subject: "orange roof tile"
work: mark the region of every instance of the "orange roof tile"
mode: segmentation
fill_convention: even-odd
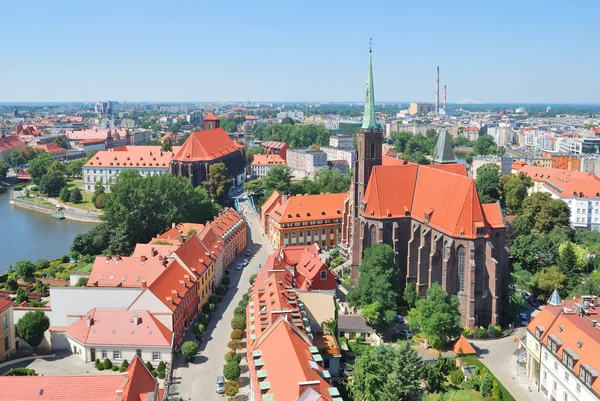
[[[200,240],[209,251],[213,254],[215,258],[218,258],[222,251],[224,246],[223,242],[217,233],[212,227],[211,225],[206,225],[197,235]]]
[[[215,114],[211,113],[209,113],[204,117],[204,121],[218,121],[219,119]]]
[[[141,244],[137,243],[132,256],[132,257],[139,258],[145,256],[149,258],[158,257],[169,257],[179,246],[179,244],[167,245],[154,245],[150,243],[148,244]]]
[[[13,302],[11,300],[4,298],[0,298],[0,312],[5,311],[3,310],[10,308],[8,307],[13,306]]]
[[[280,193],[276,190],[275,189],[272,193],[262,205],[261,208],[262,213],[267,213],[278,203],[280,203],[281,197]]]
[[[67,335],[83,344],[92,345],[113,345],[170,347],[172,340],[172,332],[147,311],[129,311],[125,309],[106,309],[94,308],[79,320],[71,325],[66,331]]]
[[[453,351],[457,354],[462,354],[460,353],[467,355],[476,354],[476,351],[470,343],[465,337],[461,335],[458,340],[457,339],[453,346]]]
[[[169,265],[167,269],[155,280],[149,288],[152,293],[168,307],[173,311],[180,305],[188,292],[194,290],[198,278],[191,274],[176,261],[172,261]]]
[[[410,162],[387,155],[383,155],[382,160],[382,165],[384,166],[405,165],[417,165],[414,163]]]
[[[279,165],[284,164],[287,162],[281,158],[278,154],[267,155],[261,154],[255,154],[251,163],[251,165],[255,166],[264,165]]]
[[[208,161],[216,159],[238,151],[243,147],[230,139],[224,129],[220,128],[209,130],[204,130],[192,133],[188,138],[179,151],[175,155],[174,160],[181,161]]]
[[[88,129],[80,129],[66,130],[65,133],[69,140],[75,140],[98,139],[106,139],[109,131],[110,131],[113,136],[117,135],[124,138],[127,133],[126,129],[115,129],[92,128]]]
[[[211,253],[198,238],[197,236],[193,235],[186,240],[175,252],[175,254],[188,269],[198,276],[201,276],[206,271],[216,258]]]
[[[101,167],[124,168],[155,168],[168,169],[171,161],[180,147],[174,146],[172,152],[163,152],[161,146],[123,146],[108,150],[100,151],[85,164],[84,167]]]
[[[36,145],[30,146],[35,149],[39,149],[44,151],[47,153],[54,153],[66,151],[67,150],[55,144],[46,144],[44,145]]]
[[[244,221],[241,215],[231,208],[227,208],[218,216],[210,224],[211,226],[219,236],[219,237],[224,238],[231,229],[237,224]]]
[[[466,165],[461,163],[449,163],[447,164],[435,164],[427,165],[427,167],[441,170],[445,171],[466,177],[468,176],[467,173]]]
[[[291,196],[282,204],[275,207],[270,215],[274,220],[280,223],[296,222],[342,218],[344,207],[344,200],[348,195],[348,193],[336,193],[334,194],[301,195]]]
[[[154,401],[147,398],[148,393],[160,393],[158,382],[155,379],[140,358],[136,355],[127,369],[129,375],[129,379],[123,389],[122,398],[123,396],[123,401]],[[157,400],[162,400],[162,396],[158,396]]]
[[[483,203],[482,206],[485,218],[485,219],[492,228],[504,228],[505,226],[503,219],[502,213],[500,207],[495,203]]]
[[[204,227],[204,225],[199,223],[180,223],[161,234],[158,238],[159,240],[164,239],[170,240],[173,239],[177,239],[183,241],[191,229],[197,233],[201,231]]]
[[[25,143],[16,137],[12,136],[6,136],[4,137],[0,136],[0,152],[17,150],[18,149],[22,147],[26,146]]]
[[[591,198],[600,198],[600,178],[590,172],[583,172],[566,170],[528,165],[523,165],[517,169],[517,173],[525,173],[533,181],[545,183],[546,188],[558,195],[566,197]]]
[[[100,256],[96,258],[86,286],[140,288],[145,285],[150,286],[154,281],[164,270],[167,264],[166,259],[156,258],[150,258],[148,254],[145,260],[144,257],[119,257],[121,256],[108,257]]]

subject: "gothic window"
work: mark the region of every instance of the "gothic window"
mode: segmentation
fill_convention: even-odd
[[[376,244],[377,243],[377,239],[376,230],[375,226],[371,226],[370,231],[370,246],[372,246]]]
[[[481,245],[476,248],[475,260],[476,264],[475,269],[475,294],[481,294],[483,290],[484,286],[485,270],[485,254],[484,249]]]
[[[463,246],[459,246],[457,250],[457,261],[459,293],[465,293],[465,281],[466,259],[466,251]]]
[[[371,144],[371,158],[375,158],[375,144],[373,141]]]

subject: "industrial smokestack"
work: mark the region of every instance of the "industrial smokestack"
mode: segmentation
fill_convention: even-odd
[[[446,109],[447,93],[446,85],[444,85],[444,109]]]
[[[439,66],[437,66],[437,70],[436,89],[436,113],[439,113]]]

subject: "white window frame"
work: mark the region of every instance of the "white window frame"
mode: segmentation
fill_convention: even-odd
[[[113,359],[116,360],[121,360],[122,358],[122,352],[119,350],[113,350]]]
[[[162,360],[162,356],[160,351],[152,351],[152,360],[155,361],[160,361]]]

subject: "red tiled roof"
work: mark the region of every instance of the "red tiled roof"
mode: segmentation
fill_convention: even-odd
[[[467,172],[466,165],[461,163],[450,163],[448,164],[435,164],[427,165],[427,167],[441,170],[445,171],[466,177],[468,176]]]
[[[37,149],[43,150],[47,153],[51,153],[62,152],[66,150],[59,146],[55,144],[46,144],[44,145],[33,145],[32,148]]]
[[[218,258],[222,251],[224,246],[223,242],[217,233],[212,227],[211,225],[206,225],[197,235],[200,240],[209,251],[213,254],[215,258]]]
[[[367,189],[363,200],[365,216],[380,218],[397,218],[411,216],[415,219],[422,222],[428,218],[430,226],[455,237],[476,238],[476,225],[485,225],[484,213],[475,186],[473,179],[456,174],[447,172],[441,169],[410,164],[402,166],[377,166],[373,168]]]
[[[6,151],[13,151],[25,146],[25,143],[16,137],[12,136],[8,136],[2,137],[0,135],[0,153]]]
[[[175,155],[174,160],[181,161],[208,161],[216,159],[240,150],[243,146],[231,140],[223,128],[217,128],[215,129],[198,131],[191,134],[181,148]]]
[[[296,222],[331,219],[341,219],[343,215],[344,205],[344,200],[348,195],[348,193],[336,193],[334,194],[301,195],[291,196],[282,204],[275,207],[270,215],[274,220],[280,223]]]
[[[266,141],[261,143],[261,146],[268,150],[274,151],[278,151],[284,148],[287,144],[283,142],[275,141]]]
[[[517,169],[517,173],[525,173],[533,181],[545,183],[546,188],[558,195],[566,197],[589,198],[600,198],[600,178],[590,172],[583,172],[527,165],[523,165]]]
[[[183,240],[187,235],[190,230],[195,230],[196,233],[200,232],[204,227],[204,225],[199,223],[180,223],[161,234],[158,238],[160,240],[165,239],[169,240],[174,239],[179,239]]]
[[[408,165],[415,165],[415,163],[409,162],[398,158],[386,155],[383,155],[382,160],[382,165],[384,166],[388,166],[403,165],[401,166]]]
[[[122,398],[123,396],[123,401],[154,401],[147,398],[148,393],[154,393],[160,395],[157,399],[158,401],[162,400],[162,390],[160,390],[156,380],[138,356],[136,355],[127,369],[129,375],[129,379],[123,389]]]
[[[169,265],[167,269],[159,276],[149,288],[152,293],[170,309],[173,311],[179,306],[189,291],[194,289],[197,278],[191,274],[176,261],[172,261]]]
[[[484,213],[485,219],[492,228],[504,228],[505,226],[502,215],[501,211],[497,204],[493,203],[486,204],[482,204],[483,211]]]
[[[257,117],[253,115],[248,115],[244,116],[245,118],[245,120],[257,120]]]
[[[13,302],[10,300],[4,298],[0,298],[0,312],[3,311],[11,306],[13,306]]]
[[[152,258],[148,255],[146,259],[142,257],[122,257],[114,256],[107,260],[107,257],[102,256],[96,257],[90,276],[88,280],[87,286],[141,288],[144,284],[150,286],[154,281],[164,270],[167,264],[165,259],[156,258]]]
[[[273,191],[273,192],[266,201],[262,204],[261,209],[262,213],[266,213],[270,211],[275,204],[280,202],[281,198],[281,197],[280,193],[276,190]]]
[[[218,121],[219,119],[215,114],[211,113],[209,113],[204,117],[204,121]]]
[[[100,151],[83,166],[86,167],[96,167],[129,168],[155,168],[168,169],[171,161],[180,147],[174,146],[172,152],[163,152],[161,146],[123,146],[108,150]]]
[[[117,135],[124,138],[127,132],[126,129],[117,129],[89,128],[91,129],[73,130],[66,130],[65,133],[68,139],[73,140],[100,139],[105,140],[110,130],[113,137]]]
[[[219,237],[224,238],[229,230],[233,228],[238,222],[243,221],[242,216],[233,209],[229,208],[225,209],[221,215],[216,217],[210,224],[211,226],[219,236]]]
[[[175,252],[175,254],[188,269],[198,276],[201,276],[206,271],[213,261],[214,256],[210,252],[198,238],[197,236],[193,235],[186,240]]]
[[[148,244],[141,244],[137,243],[132,256],[132,257],[139,258],[145,256],[151,258],[159,256],[165,258],[163,257],[168,257],[178,248],[178,244],[168,245],[154,245],[150,243]]]
[[[287,162],[281,158],[278,154],[267,155],[261,154],[255,154],[251,163],[252,166],[257,165],[255,166],[262,165],[279,165],[284,164]]]
[[[465,337],[461,335],[458,340],[457,339],[453,346],[453,351],[457,354],[461,354],[469,355],[476,354],[476,351],[470,343]]]
[[[66,331],[67,335],[83,344],[96,345],[152,346],[161,347],[170,347],[172,340],[172,332],[147,311],[129,311],[125,309],[105,309],[95,308],[82,317],[82,319],[72,324]]]

